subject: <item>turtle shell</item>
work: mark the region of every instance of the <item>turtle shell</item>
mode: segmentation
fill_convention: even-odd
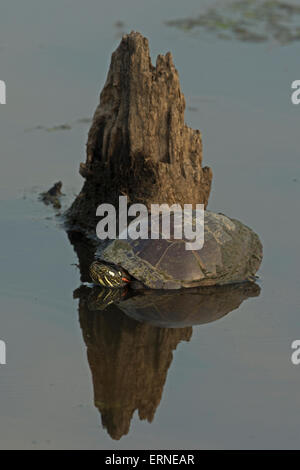
[[[222,214],[209,211],[205,211],[204,224],[204,244],[200,250],[186,250],[186,242],[191,241],[185,238],[175,239],[173,235],[167,239],[163,238],[153,239],[116,239],[103,251],[99,257],[106,261],[120,265],[132,276],[143,283],[146,287],[157,289],[176,289],[184,287],[219,285],[241,282],[252,278],[259,268],[262,258],[262,245],[257,235],[248,227],[237,220],[228,217]],[[171,214],[170,233],[174,234],[174,218]],[[196,213],[193,212],[192,224],[195,224]],[[150,222],[148,235],[150,236]]]

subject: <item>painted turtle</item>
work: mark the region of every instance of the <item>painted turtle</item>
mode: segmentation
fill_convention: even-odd
[[[198,250],[186,250],[186,238],[176,239],[172,236],[167,239],[117,239],[111,242],[104,250],[100,247],[96,254],[96,259],[90,267],[90,274],[94,283],[107,287],[122,287],[130,283],[133,287],[138,286],[154,289],[176,289],[203,286],[222,285],[254,280],[262,260],[262,245],[257,234],[239,221],[228,217],[220,213],[205,211],[204,226],[204,246]],[[171,234],[174,227],[174,217],[171,217]],[[193,224],[197,213],[193,212]]]

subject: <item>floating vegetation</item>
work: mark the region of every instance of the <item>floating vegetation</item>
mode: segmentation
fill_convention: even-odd
[[[71,130],[71,125],[67,124],[60,124],[62,125],[58,125],[48,128],[43,128],[47,131],[50,132],[62,130]]]
[[[25,129],[25,132],[28,132],[36,130],[42,130],[48,132],[71,130],[73,126],[73,124],[77,123],[82,124],[88,124],[92,122],[92,118],[84,118],[86,117],[78,119],[73,123],[67,123],[50,127],[47,127],[42,125],[38,125],[33,128]]]
[[[276,0],[235,0],[228,4],[211,7],[198,16],[168,21],[164,24],[189,32],[196,30],[203,30],[209,33],[213,33],[222,39],[237,39],[241,41],[256,43],[265,42],[271,40],[276,40],[279,44],[284,45],[300,40],[300,7],[294,4]]]
[[[38,125],[33,128],[28,129],[24,130],[27,132],[35,130],[43,130],[49,132],[59,131],[64,130],[70,130],[72,129],[71,125],[67,124],[63,124],[61,125],[56,125],[52,127],[47,127],[42,125]]]

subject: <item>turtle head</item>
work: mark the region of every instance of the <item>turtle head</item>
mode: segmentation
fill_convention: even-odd
[[[107,264],[103,262],[99,261],[94,261],[90,266],[89,270],[91,278],[94,283],[102,286],[107,288],[120,288],[126,286],[130,281],[130,277],[121,267],[114,265]]]

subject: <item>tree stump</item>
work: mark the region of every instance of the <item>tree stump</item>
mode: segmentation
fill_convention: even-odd
[[[80,164],[80,173],[85,179],[84,186],[66,214],[69,225],[74,226],[85,232],[95,231],[96,221],[96,209],[100,203],[110,203],[118,208],[119,195],[126,195],[129,203],[143,203],[149,208],[152,203],[181,204],[193,204],[202,203],[206,206],[208,201],[213,173],[209,167],[202,167],[202,141],[200,131],[189,128],[184,122],[185,100],[180,88],[178,73],[174,66],[171,53],[157,56],[155,68],[151,63],[148,40],[136,31],[123,37],[119,46],[113,54],[106,82],[100,96],[100,102],[95,112],[88,136],[86,162]]]

